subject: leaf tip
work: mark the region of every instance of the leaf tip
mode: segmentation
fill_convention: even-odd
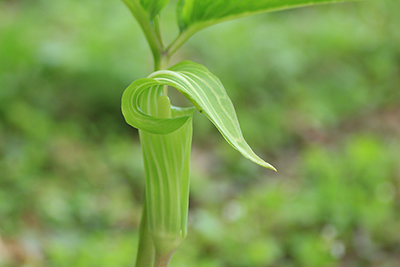
[[[277,172],[277,169],[275,167],[268,163],[264,161],[262,162],[264,163],[259,165],[268,169],[270,169],[276,172]]]

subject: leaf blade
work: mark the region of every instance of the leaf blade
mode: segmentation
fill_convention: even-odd
[[[153,18],[161,12],[163,8],[167,5],[170,0],[140,0],[140,2],[144,9],[149,13],[151,18]]]
[[[256,0],[258,1],[250,0],[181,0],[178,4],[178,20],[181,31],[190,27],[195,26],[200,29],[225,21],[262,13],[310,5],[319,4],[339,2],[345,2],[349,0]]]
[[[168,4],[170,0],[122,0],[129,8],[134,14],[136,14],[141,11],[137,10],[138,9],[142,9],[148,15],[150,19],[152,19],[161,12],[164,7]]]

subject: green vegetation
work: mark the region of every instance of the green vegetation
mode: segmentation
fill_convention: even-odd
[[[280,170],[276,175],[250,163],[228,145],[215,128],[202,114],[195,113],[188,235],[172,259],[172,266],[398,266],[400,250],[399,198],[400,118],[400,39],[397,1],[375,1],[324,6],[267,14],[220,24],[196,34],[171,60],[172,65],[186,58],[204,65],[220,78],[234,104],[245,136],[251,146]],[[133,80],[145,77],[152,72],[151,56],[139,29],[121,3],[110,1],[13,1],[0,1],[0,266],[132,266],[136,253],[144,184],[144,172],[137,132],[125,124],[118,105],[123,89]],[[175,35],[175,20],[167,15],[164,25],[167,37]],[[170,90],[172,101],[177,107],[187,104]],[[173,7],[167,6],[165,14],[173,13]]]

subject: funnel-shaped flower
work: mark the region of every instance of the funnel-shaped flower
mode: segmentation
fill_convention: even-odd
[[[140,136],[143,150],[146,178],[146,201],[148,228],[152,236],[156,250],[175,250],[182,239],[186,236],[189,188],[189,163],[192,134],[192,119],[195,108],[184,108],[171,107],[168,97],[163,94],[162,87],[166,85],[174,87],[184,95],[201,112],[206,115],[221,133],[228,143],[240,152],[243,156],[264,167],[274,169],[271,165],[265,162],[254,153],[243,137],[233,105],[219,79],[208,71],[204,66],[188,61],[184,61],[167,70],[156,71],[147,78],[135,81],[124,92],[122,100],[122,111],[127,123],[140,130]]]

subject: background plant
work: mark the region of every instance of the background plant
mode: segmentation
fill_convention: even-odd
[[[273,179],[256,165],[247,162],[225,142],[208,120],[195,114],[192,178],[190,235],[173,259],[173,266],[186,266],[195,262],[197,266],[344,266],[348,265],[397,266],[398,244],[398,125],[397,121],[399,52],[397,1],[375,1],[352,7],[353,4],[325,6],[270,14],[222,24],[199,33],[172,60],[171,65],[185,57],[207,66],[223,80],[234,103],[246,137],[251,145],[281,170]],[[152,72],[152,61],[138,28],[122,5],[105,1],[59,1],[1,1],[0,120],[1,219],[2,259],[4,266],[21,266],[22,259],[34,266],[130,266],[136,251],[138,221],[140,215],[143,181],[140,158],[135,131],[125,124],[116,105],[124,88],[135,78],[145,77]],[[216,55],[223,55],[227,62],[220,62]],[[354,201],[351,206],[345,205],[349,199]],[[265,69],[251,68],[264,64]],[[247,253],[240,253],[244,245]],[[233,231],[239,235],[229,235]]]

